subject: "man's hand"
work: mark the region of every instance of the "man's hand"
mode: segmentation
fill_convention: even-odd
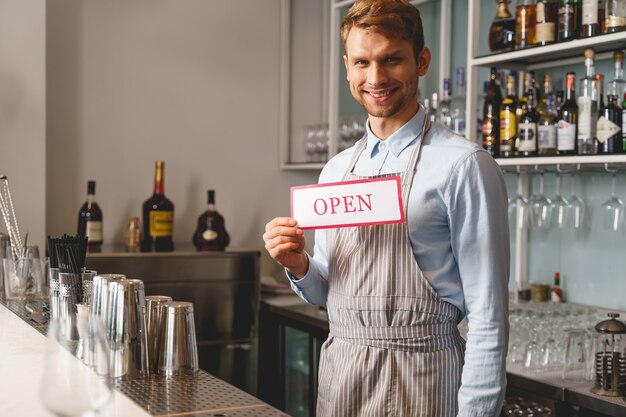
[[[298,278],[302,278],[307,273],[309,265],[308,257],[305,251],[305,240],[303,230],[297,227],[297,221],[289,217],[277,217],[266,224],[265,231],[263,235],[266,250],[274,260],[287,269],[287,271]]]

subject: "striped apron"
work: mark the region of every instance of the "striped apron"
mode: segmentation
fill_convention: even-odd
[[[352,416],[393,417],[453,417],[457,415],[457,395],[460,385],[465,344],[456,327],[461,312],[451,304],[441,301],[422,273],[415,259],[409,238],[407,221],[399,224],[364,226],[328,230],[329,275],[327,304],[330,333],[322,348],[320,361],[317,417],[348,417]],[[404,209],[408,214],[408,198],[423,140],[415,146],[406,172],[368,177],[355,176],[352,171],[367,142],[362,139],[355,152],[343,180],[387,177],[398,174],[401,178]],[[422,139],[431,125],[425,117]]]

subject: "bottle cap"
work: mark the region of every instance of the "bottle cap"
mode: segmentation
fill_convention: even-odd
[[[618,50],[614,52],[613,57],[614,62],[622,62],[624,58],[624,52],[620,50]]]
[[[89,180],[88,183],[88,194],[93,195],[95,195],[95,188],[96,184],[94,180]]]
[[[594,60],[595,60],[595,50],[592,48],[587,48],[586,50],[585,48],[584,55],[585,59]]]
[[[215,191],[213,190],[208,190],[207,194],[208,196],[208,204],[214,204],[215,202]]]

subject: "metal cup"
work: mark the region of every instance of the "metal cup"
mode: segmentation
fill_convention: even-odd
[[[77,329],[79,337],[79,341],[76,352],[76,357],[82,360],[85,364],[90,365],[94,363],[94,359],[91,355],[87,344],[89,335],[88,334],[88,329],[90,310],[90,305],[85,303],[77,303]]]
[[[66,330],[65,337],[69,340],[78,340],[79,338],[77,327],[76,316],[77,309],[76,305],[80,302],[82,291],[80,281],[80,274],[76,273],[68,273],[58,272],[59,291],[58,300],[58,319],[63,322],[63,325]]]
[[[118,281],[127,277],[122,274],[101,274],[94,276],[92,281],[91,312],[94,317],[99,318],[106,327],[106,320],[107,316],[106,311],[109,292],[109,282]]]
[[[146,304],[146,318],[148,349],[149,367],[151,372],[155,373],[158,372],[158,364],[159,352],[164,334],[165,320],[165,312],[164,303],[172,301],[172,297],[166,296],[153,295],[153,296],[145,296]]]
[[[162,341],[158,363],[159,372],[168,376],[193,372],[198,370],[198,359],[193,309],[193,304],[189,302],[173,301],[164,303],[165,313],[165,333]]]
[[[10,240],[8,235],[0,233],[0,292],[4,292],[4,276],[3,259],[12,257],[11,253]]]
[[[58,307],[59,297],[59,268],[48,268],[48,272],[49,276],[48,278],[49,288],[49,300],[50,316],[51,320],[57,320],[59,317],[59,311]]]
[[[93,270],[84,270],[81,272],[82,290],[82,302],[84,303],[91,304],[93,288],[93,279],[97,274],[97,272]]]
[[[106,314],[107,344],[110,351],[110,375],[115,378],[122,377],[130,379],[140,377],[149,373],[145,317],[145,294],[143,281],[135,279],[122,279],[108,283],[109,290]]]

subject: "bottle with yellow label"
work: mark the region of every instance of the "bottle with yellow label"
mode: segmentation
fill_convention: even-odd
[[[173,238],[174,205],[164,194],[164,161],[156,161],[155,170],[154,191],[152,196],[144,202],[142,211],[143,215],[143,226],[141,246],[141,252],[168,252],[174,250]]]
[[[215,251],[224,250],[226,246],[230,243],[230,238],[226,230],[225,225],[224,217],[217,211],[215,203],[215,190],[208,190],[208,203],[207,210],[199,216],[196,230],[192,238],[194,244],[198,251]]]
[[[508,75],[506,79],[506,88],[507,96],[503,99],[500,111],[500,157],[510,157],[514,156],[515,151],[514,147],[517,136],[517,132],[518,122],[516,113],[518,104],[517,98],[515,92],[515,77],[512,75]]]

